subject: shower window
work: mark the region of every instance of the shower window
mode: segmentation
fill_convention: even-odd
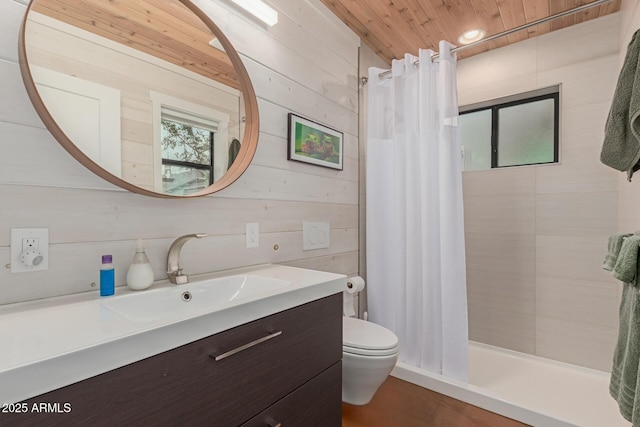
[[[468,171],[515,166],[554,163],[558,163],[559,141],[559,86],[552,87],[509,97],[467,106],[460,108],[460,133],[464,163],[463,170]]]

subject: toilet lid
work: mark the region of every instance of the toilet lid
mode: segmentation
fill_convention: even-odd
[[[363,349],[368,354],[373,354],[378,352],[384,354],[397,351],[398,339],[394,333],[387,329],[374,323],[355,318],[343,316],[343,347],[344,351],[361,354]]]

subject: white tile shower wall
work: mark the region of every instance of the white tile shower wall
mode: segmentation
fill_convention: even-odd
[[[608,235],[616,231],[618,226],[618,175],[599,161],[604,125],[619,71],[619,32],[620,14],[614,14],[459,61],[458,69],[459,100],[463,105],[559,84],[561,88],[561,119],[560,164],[463,173],[468,272],[470,339],[602,370],[609,370],[617,329],[617,283],[600,267],[605,254]]]
[[[347,274],[358,274],[358,197],[359,163],[357,66],[359,39],[317,0],[298,1],[293,8],[289,0],[273,0],[269,3],[280,13],[279,24],[270,28],[264,27],[221,2],[198,0],[197,4],[220,26],[239,52],[252,80],[258,99],[260,118],[259,148],[249,169],[235,184],[216,195],[190,200],[155,199],[123,191],[97,177],[80,165],[58,145],[37,117],[22,84],[17,57],[18,31],[26,9],[24,1],[0,0],[0,128],[3,152],[0,161],[0,257],[0,304],[93,290],[91,283],[97,282],[100,254],[114,254],[118,285],[124,284],[124,277],[138,237],[147,240],[148,253],[158,278],[165,277],[166,252],[173,239],[182,234],[197,232],[209,233],[210,237],[185,244],[182,261],[185,271],[192,274],[268,262],[274,262]],[[287,114],[291,111],[345,132],[345,171],[339,171],[286,161]],[[15,227],[47,227],[50,231],[50,270],[13,276],[4,266],[9,262],[9,230]],[[303,253],[301,244],[302,220],[330,221],[332,227],[331,248]],[[260,249],[245,249],[244,244],[244,222],[260,222]]]

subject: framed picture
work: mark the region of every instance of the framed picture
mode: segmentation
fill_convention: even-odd
[[[343,170],[343,133],[289,112],[288,117],[288,159],[336,169]]]

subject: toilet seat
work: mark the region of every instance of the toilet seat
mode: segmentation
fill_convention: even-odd
[[[397,347],[385,350],[368,350],[351,347],[343,346],[343,354],[351,354],[355,356],[378,357],[384,357],[393,356],[397,355],[398,351]]]
[[[393,332],[377,324],[359,319],[343,316],[343,351],[347,353],[366,356],[387,356],[396,354],[398,351],[398,338]]]

